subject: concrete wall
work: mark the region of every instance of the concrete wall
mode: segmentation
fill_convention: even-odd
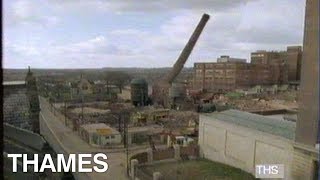
[[[293,148],[293,141],[287,139],[251,129],[217,120],[209,119],[208,117],[200,115],[199,135],[200,155],[201,156],[208,159],[230,165],[236,167],[253,174],[255,173],[255,165],[260,164],[285,164],[285,175],[286,179],[291,179],[291,163],[294,149]]]
[[[67,150],[60,144],[56,138],[57,135],[49,128],[46,122],[45,118],[48,118],[45,112],[41,112],[39,117],[40,119],[40,133],[50,145],[55,152],[58,153],[63,154],[67,154]]]
[[[31,148],[35,149],[39,151],[42,151],[45,146],[46,142],[42,136],[36,133],[34,133],[31,131],[16,127],[6,123],[3,123],[3,135],[8,138],[14,140],[27,146]]]
[[[319,150],[317,150],[313,148],[311,149],[310,147],[297,143],[293,145],[295,150],[294,152],[292,164],[292,176],[294,180],[298,180],[302,179],[307,180],[312,180],[317,179],[315,176],[315,171],[317,170],[319,173],[319,169],[316,169],[315,162],[318,162]]]

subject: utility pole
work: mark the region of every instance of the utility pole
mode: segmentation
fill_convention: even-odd
[[[84,101],[83,93],[83,89],[81,85],[83,75],[82,74],[81,72],[80,88],[81,92],[81,123],[83,123],[84,115],[84,109],[83,105]],[[79,123],[78,124],[79,126]]]
[[[126,122],[126,129],[125,127],[126,131],[126,142],[127,146],[126,147],[126,151],[127,165],[127,174],[129,177],[129,165],[128,167],[129,163],[129,148],[128,150],[129,146],[128,137],[129,137],[128,132],[128,122]],[[126,118],[126,121],[128,121],[128,118]]]
[[[54,103],[52,104],[53,110],[54,116],[55,114],[55,109],[54,105],[56,102],[56,97],[54,97]]]
[[[64,100],[64,109],[65,123],[66,128],[67,127],[67,123],[66,110],[67,112],[66,100]]]
[[[128,137],[128,119],[129,121],[128,117],[129,113],[128,112],[124,112],[122,115],[123,119],[122,117],[124,125],[124,145],[126,149],[126,160],[127,166],[126,164],[127,170],[127,174],[129,177],[129,151],[128,146],[129,148]]]

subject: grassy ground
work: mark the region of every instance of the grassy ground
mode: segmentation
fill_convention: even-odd
[[[255,179],[254,176],[239,169],[222,164],[202,159],[203,160],[198,160],[182,161],[175,163],[165,163],[159,164],[152,166],[147,166],[142,169],[147,174],[151,174],[158,171],[163,175],[165,180],[223,180],[248,180]]]

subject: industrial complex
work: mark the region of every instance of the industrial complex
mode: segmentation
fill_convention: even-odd
[[[112,179],[127,180],[216,179],[255,179],[257,171],[256,166],[266,164],[279,164],[284,166],[282,179],[291,180],[315,180],[319,178],[319,46],[319,0],[306,0],[306,7],[303,45],[288,45],[285,51],[271,50],[258,50],[251,52],[249,60],[228,55],[222,55],[215,60],[205,62],[200,59],[190,68],[184,67],[192,51],[197,51],[196,45],[207,24],[212,21],[209,14],[203,14],[186,44],[172,67],[158,70],[123,69],[75,70],[43,70],[29,67],[27,71],[22,73],[23,78],[3,81],[3,105],[4,147],[3,152],[6,163],[4,167],[6,179],[12,179],[24,177],[34,179]],[[28,154],[28,158],[33,158],[33,154],[38,154],[41,160],[47,153],[54,157],[58,154],[89,153],[93,154],[104,153],[108,156],[109,169],[106,173],[88,172],[72,172],[56,173],[49,169],[41,173],[32,172],[12,174],[12,162],[6,155],[16,153]],[[18,162],[18,171],[22,169],[23,160]]]

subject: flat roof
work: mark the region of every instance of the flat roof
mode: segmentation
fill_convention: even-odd
[[[162,132],[163,128],[161,126],[157,125],[151,125],[147,126],[142,126],[128,127],[128,132],[131,133],[149,132],[152,133],[158,133]]]
[[[81,129],[82,128],[88,132],[91,133],[96,133],[106,135],[111,134],[109,135],[114,134],[119,134],[119,132],[115,129],[103,123],[97,123],[93,124],[87,124],[81,125]]]
[[[27,83],[24,81],[5,81],[4,80],[3,85],[24,85]]]
[[[288,139],[293,140],[294,140],[295,136],[296,123],[294,122],[284,120],[280,120],[264,116],[246,112],[237,110],[226,110],[226,111],[202,114],[201,115],[203,116],[212,117],[212,119],[223,121],[234,124],[264,132],[278,136],[281,136]]]

